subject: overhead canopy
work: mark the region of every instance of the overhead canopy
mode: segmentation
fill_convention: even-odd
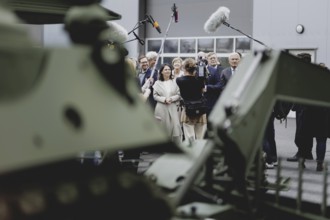
[[[6,2],[7,6],[15,12],[17,16],[21,19],[26,23],[31,24],[56,24],[63,23],[65,15],[69,8],[77,4],[73,3],[76,1],[64,0],[7,0]],[[106,11],[109,16],[107,20],[116,20],[121,19],[121,15],[115,12],[101,6],[101,5],[99,6]]]

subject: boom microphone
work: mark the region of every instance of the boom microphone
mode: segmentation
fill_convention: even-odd
[[[220,26],[222,24],[228,25],[227,24],[228,19],[229,21],[229,16],[230,10],[226,7],[219,7],[218,10],[213,13],[209,18],[204,25],[204,29],[207,33],[211,33],[216,31]]]
[[[223,24],[228,27],[244,35],[252,40],[264,46],[269,49],[271,49],[271,48],[267,46],[267,45],[260,41],[247,34],[240,30],[232,26],[228,23],[230,10],[226,7],[219,7],[218,10],[211,15],[204,25],[204,30],[208,33],[215,32],[220,25]]]
[[[124,43],[128,38],[128,34],[126,29],[120,25],[114,22],[110,22],[108,23],[109,27],[107,32],[106,32],[104,37],[110,41],[120,43]]]
[[[172,9],[173,14],[175,22],[177,23],[178,21],[178,13],[177,8],[174,2]]]
[[[151,15],[146,15],[147,19],[148,22],[152,24],[155,29],[156,27],[156,29],[160,34],[161,32],[161,30],[157,21],[155,21]]]
[[[144,40],[142,40],[133,30],[133,34],[137,40],[138,40],[141,45],[144,45],[145,44]]]

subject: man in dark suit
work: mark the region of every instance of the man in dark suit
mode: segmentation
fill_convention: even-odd
[[[142,87],[146,84],[144,83],[148,83],[148,88],[150,88],[151,92],[151,94],[153,93],[153,89],[152,86],[157,79],[157,74],[156,72],[154,73],[152,78],[150,78],[150,77],[152,73],[152,69],[150,68],[149,67],[149,62],[146,56],[142,55],[143,56],[140,56],[138,60],[140,65],[140,69],[138,75],[139,80],[140,84],[140,87]],[[149,95],[148,100],[149,103],[153,110],[155,110],[154,109],[156,105],[156,101],[154,100],[153,96],[154,95]]]
[[[294,109],[292,109],[296,111],[296,128],[295,139],[294,141],[298,149],[297,153],[292,157],[287,158],[287,161],[293,162],[298,161],[299,158],[306,159],[313,159],[312,149],[313,147],[313,138],[316,137],[316,156],[317,164],[316,171],[323,171],[325,168],[323,162],[325,157],[327,137],[330,129],[329,120],[329,109],[324,107],[301,104],[296,104]],[[306,62],[311,63],[311,55],[308,53],[301,53],[296,56],[302,59]]]
[[[225,68],[221,73],[220,78],[221,90],[223,90],[228,82],[232,75],[234,75],[237,69],[238,65],[240,61],[240,56],[238,53],[234,52],[229,55],[228,59],[230,66],[230,67]]]
[[[303,120],[304,122],[306,116],[305,112],[306,110],[306,106],[304,105],[295,103],[293,108],[292,110],[296,112],[296,126],[295,139],[294,141],[298,149],[297,153],[292,157],[287,158],[287,161],[292,162],[297,162],[300,158],[309,159],[313,159],[312,151],[313,143],[313,137],[310,137],[310,135],[307,135],[309,132],[306,134],[307,128],[311,126],[308,126],[304,125]],[[307,53],[301,53],[297,55],[297,56],[302,59],[306,62],[310,63],[311,61],[311,55]]]
[[[206,91],[205,95],[207,100],[207,115],[209,115],[213,108],[220,95],[221,91],[220,76],[221,73],[224,68],[221,66],[218,58],[216,53],[212,52],[211,52],[209,53],[208,53],[206,59],[207,57],[208,64],[207,69],[209,73],[209,75],[206,81],[206,86],[205,84]]]

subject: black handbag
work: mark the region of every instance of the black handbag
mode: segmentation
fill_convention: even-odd
[[[187,116],[190,117],[197,117],[202,115],[206,113],[207,111],[206,99],[203,97],[202,99],[194,101],[184,101],[185,111]]]

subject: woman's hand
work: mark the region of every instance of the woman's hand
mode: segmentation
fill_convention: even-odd
[[[166,98],[165,101],[166,104],[171,104],[172,102],[172,98]]]

